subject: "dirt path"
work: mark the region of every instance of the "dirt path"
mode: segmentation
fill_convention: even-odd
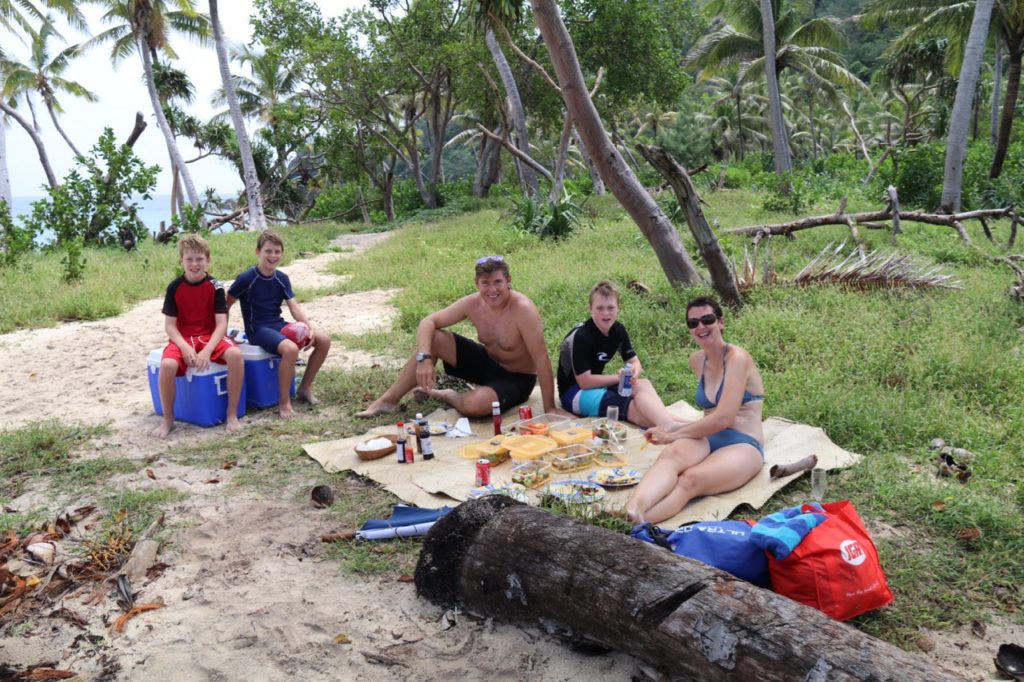
[[[162,598],[167,607],[132,619],[121,637],[110,636],[100,619],[120,613],[110,597],[97,606],[84,606],[79,593],[0,639],[0,663],[24,666],[46,661],[79,673],[81,679],[154,680],[451,680],[610,681],[664,679],[635,659],[621,654],[590,656],[577,653],[534,627],[521,628],[458,616],[455,627],[446,627],[441,610],[417,598],[411,583],[360,579],[341,573],[335,560],[325,559],[321,534],[333,529],[326,513],[310,508],[306,488],[275,491],[272,495],[234,486],[232,479],[245,469],[211,470],[157,460],[151,463],[152,479],[143,472],[114,478],[112,485],[122,489],[172,488],[186,494],[166,514],[176,533],[158,559],[169,566],[159,577],[136,584],[138,603]],[[113,433],[102,444],[107,451],[138,459],[165,448],[145,435],[155,422],[142,363],[147,352],[165,342],[159,323],[160,299],[140,303],[117,318],[0,335],[0,365],[7,378],[0,386],[0,429],[47,417],[110,423]],[[1000,642],[1022,642],[1024,628],[991,624],[983,641],[965,629],[939,635],[924,633],[936,644],[929,656],[976,680],[995,679],[991,659]],[[319,298],[305,305],[315,323],[332,332],[357,332],[391,325],[395,312],[388,303],[393,289]],[[323,287],[333,280],[323,269],[336,258],[358,255],[385,235],[346,235],[335,243],[354,250],[295,261],[285,269],[302,288]],[[349,367],[390,360],[334,346],[328,366]],[[181,426],[171,436],[178,443],[220,435],[220,430]],[[85,627],[73,626],[59,616],[61,608],[87,615]],[[11,503],[16,510],[42,502],[36,492]]]

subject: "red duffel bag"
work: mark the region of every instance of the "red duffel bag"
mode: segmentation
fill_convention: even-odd
[[[803,604],[816,608],[838,620],[845,620],[889,603],[893,598],[881,566],[877,550],[850,500],[822,504],[828,519],[810,531],[785,560],[777,560],[769,553],[769,571],[773,590]],[[800,511],[818,511],[805,504]]]

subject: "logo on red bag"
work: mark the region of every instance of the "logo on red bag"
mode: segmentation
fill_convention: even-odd
[[[863,563],[867,559],[866,554],[861,546],[856,540],[849,539],[842,542],[839,548],[842,559],[851,565],[857,566]]]

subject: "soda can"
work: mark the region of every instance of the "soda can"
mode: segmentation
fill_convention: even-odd
[[[482,487],[490,484],[490,461],[486,459],[481,459],[476,462],[476,468],[475,483],[476,487]]]
[[[520,420],[523,421],[529,420],[533,418],[532,409],[529,405],[523,405],[518,408],[519,416]]]

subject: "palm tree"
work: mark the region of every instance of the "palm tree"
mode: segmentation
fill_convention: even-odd
[[[977,0],[972,24],[966,46],[954,103],[951,115],[945,162],[943,188],[940,204],[940,211],[947,213],[959,212],[963,174],[963,164],[966,153],[967,140],[973,101],[981,68],[994,0]]]
[[[669,281],[674,284],[695,284],[701,279],[675,228],[635,176],[609,138],[589,94],[572,41],[554,0],[531,0],[534,19],[549,53],[562,93],[562,98],[591,159],[605,182],[648,239]],[[522,0],[477,0],[480,10],[503,22],[520,13]]]
[[[233,87],[228,61],[228,57],[220,22],[217,0],[209,0],[210,16],[222,82],[238,144],[243,168],[243,176],[248,202],[250,218],[255,229],[263,231],[267,227],[263,207],[260,186],[244,121],[238,98]]]
[[[84,0],[91,3],[102,5],[107,9],[101,20],[106,24],[113,24],[110,28],[94,36],[85,46],[112,43],[111,58],[114,63],[136,51],[141,57],[145,81],[158,126],[164,136],[173,167],[172,172],[180,173],[191,205],[198,208],[199,197],[164,112],[155,84],[153,64],[159,49],[172,58],[176,55],[168,43],[169,33],[174,30],[202,43],[208,42],[210,35],[209,19],[195,10],[195,0]],[[170,10],[166,7],[170,2],[176,9]]]
[[[774,10],[771,0],[759,0],[761,17],[764,66],[769,103],[770,119],[771,123],[776,174],[781,178],[791,171],[792,165],[788,141],[785,131],[785,122],[782,112],[781,95],[779,89],[778,80]]]
[[[61,126],[57,114],[64,112],[56,98],[59,91],[92,102],[96,101],[95,95],[80,83],[64,78],[62,74],[66,71],[72,59],[79,54],[79,46],[73,46],[66,48],[51,59],[49,45],[49,39],[57,35],[51,20],[48,16],[42,26],[31,34],[31,54],[27,64],[4,59],[4,82],[1,94],[5,98],[12,99],[35,92],[44,103],[56,129],[77,157],[82,155]]]
[[[708,77],[733,64],[740,64],[740,82],[760,78],[763,73],[767,81],[773,78],[765,72],[773,55],[775,78],[788,70],[803,74],[831,97],[838,98],[840,87],[865,89],[864,85],[853,73],[846,69],[843,60],[835,50],[843,43],[840,21],[832,17],[805,18],[811,15],[811,4],[806,0],[772,0],[768,5],[761,0],[712,0],[708,9],[722,14],[727,23],[700,41],[687,58],[687,64],[702,69],[702,77]],[[769,85],[768,91],[770,111],[781,110],[781,104],[774,106],[774,89]],[[765,38],[774,33],[774,50],[765,50]],[[784,130],[784,118],[772,122],[773,131]],[[779,167],[779,149],[776,153],[777,171]],[[771,14],[771,22],[765,19],[766,14]],[[772,135],[784,140],[785,135]]]
[[[37,148],[41,164],[51,187],[56,186],[56,179],[51,167],[42,141],[31,124],[26,128],[27,121],[13,110],[12,103],[0,101],[0,110],[4,115],[0,117],[0,198],[5,199],[10,205],[11,195],[6,153],[6,128],[8,118],[16,120],[29,134]],[[34,32],[33,22],[50,23],[43,13],[35,4],[21,0],[0,0],[0,27],[15,33],[20,29],[30,34]],[[69,24],[77,28],[85,28],[84,18],[75,0],[43,0],[42,6],[55,9],[68,20]],[[0,44],[0,60],[6,57]]]
[[[887,22],[900,23],[909,27],[898,39],[894,48],[926,38],[942,36],[949,39],[949,49],[946,54],[947,67],[954,75],[960,68],[974,16],[975,0],[962,0],[956,3],[945,0],[870,0],[864,8],[864,23],[869,26]],[[1000,42],[1005,51],[1007,83],[999,125],[995,151],[989,175],[994,179],[1001,174],[1010,141],[1020,87],[1022,67],[1024,60],[1024,4],[1019,0],[995,0],[989,31],[991,37]]]

